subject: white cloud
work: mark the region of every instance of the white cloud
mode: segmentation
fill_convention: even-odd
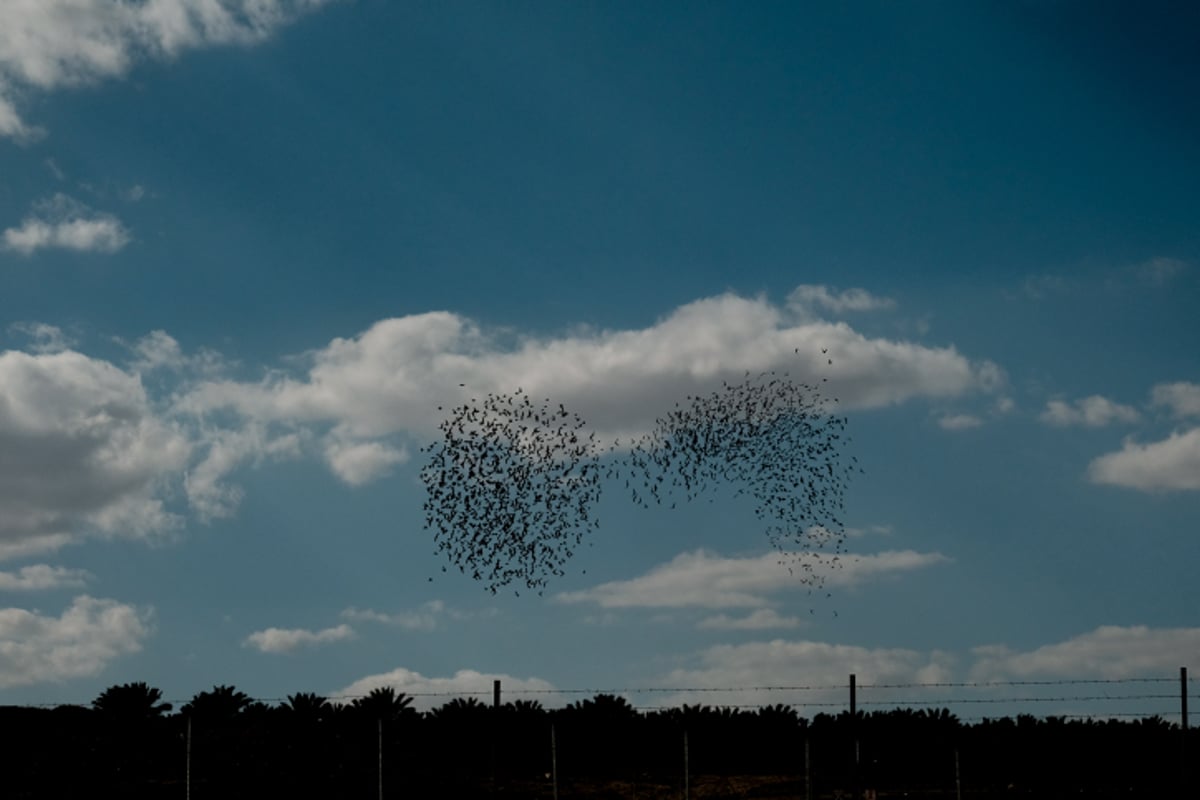
[[[16,608],[0,609],[0,688],[54,682],[99,674],[113,659],[140,651],[143,641],[151,634],[150,613],[112,600],[91,598],[85,595],[76,598],[60,617],[45,616],[37,612]]]
[[[866,528],[846,527],[843,532],[848,539],[854,539],[863,537],[869,535],[875,535],[890,536],[893,532],[893,527],[890,525],[881,525],[877,524],[868,526]]]
[[[1159,407],[1168,407],[1176,417],[1200,416],[1200,384],[1184,382],[1156,385],[1152,390],[1152,404]]]
[[[0,571],[0,591],[33,591],[66,588],[81,588],[92,578],[86,570],[72,569],[41,564],[22,567],[17,573]]]
[[[1120,486],[1147,491],[1200,490],[1200,427],[1181,433],[1172,433],[1167,439],[1147,444],[1139,444],[1130,440],[1125,441],[1121,450],[1098,457],[1091,462],[1088,469],[1088,476],[1093,482]]]
[[[10,350],[0,353],[0,550],[29,553],[51,549],[82,533],[110,536],[144,537],[174,529],[180,521],[166,510],[158,494],[163,479],[181,470],[192,451],[188,439],[176,427],[157,416],[138,377],[107,363],[72,351],[35,355]]]
[[[229,517],[234,514],[243,497],[243,489],[226,481],[229,474],[246,463],[261,464],[265,459],[284,460],[298,457],[301,451],[301,435],[296,433],[270,434],[265,426],[252,422],[239,429],[222,429],[204,430],[197,434],[196,449],[205,451],[204,457],[188,468],[182,480],[190,508],[204,521]]]
[[[59,352],[69,349],[77,343],[65,334],[60,328],[43,323],[31,322],[17,322],[9,326],[10,331],[22,334],[30,338],[32,342],[29,348],[32,352],[41,354]]]
[[[743,617],[733,617],[722,614],[700,620],[697,627],[704,629],[731,630],[753,630],[784,629],[800,627],[803,623],[801,619],[794,617],[784,617],[772,608],[760,608]]]
[[[28,256],[39,249],[56,248],[87,252],[115,253],[131,241],[129,232],[115,216],[97,211],[59,192],[48,200],[36,204],[34,213],[24,219],[19,227],[6,229],[3,234],[5,248]]]
[[[189,49],[226,44],[249,44],[262,40],[279,26],[331,0],[148,0],[136,3],[118,3],[107,0],[28,0],[0,3],[0,134],[20,139],[33,137],[37,131],[22,121],[13,101],[17,85],[45,90],[83,85],[124,75],[136,61],[144,59],[170,59]]]
[[[407,610],[391,613],[386,613],[368,609],[347,608],[340,615],[345,619],[353,621],[367,621],[393,626],[412,631],[430,631],[438,628],[444,619],[461,620],[477,616],[489,616],[495,614],[494,610],[483,612],[465,612],[447,607],[442,600],[433,600],[423,604],[415,610]]]
[[[973,649],[977,660],[971,671],[973,680],[1002,680],[1052,678],[1088,678],[1111,679],[1168,675],[1192,661],[1200,650],[1200,628],[1155,629],[1144,626],[1101,626],[1091,632],[1060,642],[1024,652],[1015,652],[1002,645],[990,645]]]
[[[511,692],[513,696],[501,698],[506,701],[512,699],[533,699],[549,707],[561,699],[550,682],[536,677],[518,678],[505,674],[480,672],[468,669],[460,670],[450,677],[427,677],[403,667],[388,672],[364,677],[341,690],[329,694],[331,698],[348,702],[368,694],[374,689],[387,687],[414,697],[413,707],[419,710],[427,710],[442,705],[455,697],[474,696],[490,704],[494,680],[501,680],[502,692]]]
[[[803,588],[803,583],[785,565],[793,560],[791,556],[774,552],[751,558],[726,558],[701,549],[684,553],[638,577],[629,580],[608,582],[586,590],[558,594],[554,599],[564,603],[592,603],[605,608],[655,607],[660,608],[754,608],[767,606],[767,594]],[[835,565],[828,556],[814,563],[814,570],[821,573],[827,586],[852,586],[877,577],[923,568],[948,561],[946,557],[936,553],[919,553],[912,551],[887,551],[871,555],[842,555]]]
[[[956,415],[949,415],[941,417],[938,422],[939,426],[946,430],[953,431],[960,431],[980,427],[983,423],[979,417],[967,414],[958,414]]]
[[[307,455],[322,457],[335,476],[354,486],[376,479],[407,459],[410,438],[428,438],[445,415],[439,409],[488,392],[522,389],[534,396],[552,397],[581,414],[601,437],[645,431],[682,396],[717,390],[723,380],[738,382],[747,371],[780,370],[818,384],[845,409],[881,407],[920,397],[951,397],[995,388],[1004,379],[995,364],[970,361],[954,350],[866,337],[844,324],[798,318],[768,300],[727,294],[684,305],[645,329],[577,332],[556,337],[520,338],[488,331],[460,316],[442,311],[380,321],[356,337],[338,339],[304,357],[308,368],[299,376],[273,371],[258,383],[227,380],[230,369],[214,352],[186,353],[166,331],[154,331],[127,347],[132,354],[126,367],[80,353],[58,328],[33,323],[22,328],[36,338],[30,352],[0,351],[0,557],[27,556],[52,550],[86,535],[145,537],[178,529],[184,520],[166,499],[181,496],[201,521],[232,515],[242,495],[229,476],[246,466]]]
[[[682,397],[716,390],[723,380],[740,381],[746,371],[786,370],[798,380],[817,382],[846,409],[888,406],[918,397],[947,397],[994,388],[1004,380],[999,368],[987,362],[973,363],[950,348],[931,348],[907,342],[867,338],[844,324],[796,319],[765,300],[725,295],[684,305],[650,327],[638,330],[582,332],[555,338],[524,338],[514,347],[465,318],[444,311],[379,321],[355,338],[337,339],[311,355],[311,366],[303,379],[274,374],[257,384],[209,380],[181,399],[180,409],[200,414],[230,409],[257,421],[331,426],[333,441],[354,442],[354,448],[401,432],[429,436],[444,416],[439,410],[491,392],[511,392],[519,387],[534,397],[551,397],[578,413],[601,435],[622,436],[650,429],[656,417]],[[400,454],[385,443],[379,451],[351,451],[356,458],[338,460],[347,454],[336,446],[326,453],[330,466],[344,478],[367,480]]]
[[[336,476],[351,486],[360,486],[389,473],[392,466],[407,461],[408,455],[406,451],[378,442],[346,442],[332,437],[326,444],[325,455],[328,464]]]
[[[780,702],[801,706],[807,703],[845,702],[848,676],[854,673],[860,683],[932,683],[951,680],[954,658],[943,652],[922,653],[914,650],[890,648],[877,649],[819,642],[776,639],[735,645],[723,644],[707,648],[696,656],[697,665],[675,669],[657,679],[655,685],[709,690],[702,693],[681,693],[664,697],[662,705],[671,706],[683,703],[718,705],[762,705]],[[753,691],[751,687],[797,686],[814,687],[790,697]]]
[[[824,285],[799,285],[788,295],[788,306],[802,314],[808,314],[818,307],[838,315],[847,311],[860,312],[895,308],[896,303],[893,299],[874,295],[861,288],[854,288],[842,291],[832,290]]]
[[[1098,395],[1093,395],[1076,401],[1073,405],[1059,400],[1049,401],[1045,410],[1040,417],[1041,421],[1052,426],[1061,427],[1073,426],[1102,427],[1115,423],[1135,423],[1141,418],[1137,410],[1130,406],[1119,404]]]
[[[342,624],[337,626],[315,631],[304,629],[285,629],[273,627],[250,634],[243,642],[243,646],[250,647],[264,653],[282,654],[291,652],[300,648],[313,647],[353,639],[357,635],[349,625]]]

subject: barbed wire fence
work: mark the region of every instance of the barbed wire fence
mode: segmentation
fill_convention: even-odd
[[[749,711],[776,705],[790,706],[802,716],[842,711],[850,707],[849,686],[854,682],[854,704],[858,710],[922,709],[951,710],[963,724],[1022,714],[1073,719],[1141,718],[1160,717],[1187,726],[1188,700],[1200,700],[1200,681],[1181,667],[1179,676],[1019,680],[903,682],[859,683],[852,674],[845,683],[724,686],[602,686],[567,688],[507,688],[494,679],[476,689],[417,690],[398,685],[395,690],[431,708],[458,698],[490,699],[494,705],[514,699],[535,700],[548,710],[602,695],[624,698],[635,710],[645,713],[668,710],[686,705]],[[335,705],[346,705],[368,697],[364,694],[334,694],[321,696]],[[286,704],[288,696],[248,697],[251,702],[273,705]],[[26,707],[51,708],[67,705],[90,705],[85,703],[25,703]],[[166,698],[177,710],[191,698]]]
[[[859,721],[876,712],[907,710],[935,715],[955,728],[1015,717],[1089,721],[1154,720],[1157,730],[1167,726],[1181,731],[1177,786],[1188,785],[1189,762],[1196,748],[1189,738],[1188,702],[1200,699],[1200,685],[1181,667],[1178,676],[1028,680],[858,682],[856,673],[840,683],[704,686],[604,686],[557,688],[503,687],[501,681],[488,677],[478,689],[406,691],[404,686],[393,687],[395,692],[433,710],[459,699],[483,700],[471,705],[477,712],[503,708],[514,701],[537,701],[527,708],[544,711],[549,733],[544,744],[554,799],[559,793],[559,760],[565,751],[569,760],[580,742],[562,741],[555,710],[587,709],[589,699],[605,696],[622,700],[626,709],[647,717],[678,710],[698,717],[712,711],[753,713],[757,710],[783,707],[795,712],[795,717],[815,720],[822,716],[849,722],[853,738],[853,760],[842,762],[842,778],[861,791],[866,767],[859,762]],[[675,795],[690,800],[691,778],[705,771],[705,751],[696,752],[696,738],[685,724],[676,743],[679,765]],[[377,794],[384,798],[384,774],[397,775],[395,760],[402,757],[382,718],[371,722]],[[833,769],[829,750],[809,752],[811,734],[805,733],[802,751],[793,758],[794,773],[803,776],[803,796],[813,798],[812,772]],[[958,744],[954,744],[942,781],[961,790]],[[187,750],[187,792],[194,781],[192,758],[192,721],[189,716],[182,746]],[[336,706],[351,706],[371,695],[345,694],[323,697]],[[288,704],[289,697],[243,697],[270,708]],[[491,784],[496,782],[497,745],[494,737],[491,746]],[[200,775],[214,767],[201,761]],[[63,704],[28,704],[34,707],[58,707]],[[187,701],[171,700],[177,711]]]

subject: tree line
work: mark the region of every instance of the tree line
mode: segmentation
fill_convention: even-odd
[[[641,712],[620,696],[602,694],[551,710],[530,699],[493,706],[472,698],[455,698],[425,713],[414,710],[412,697],[385,687],[343,704],[312,693],[296,693],[274,706],[257,701],[230,686],[214,686],[176,709],[163,701],[161,691],[141,682],[107,688],[88,706],[0,707],[0,750],[6,763],[0,791],[5,798],[35,798],[101,794],[129,798],[240,798],[293,795],[350,798],[430,796],[471,798],[498,793],[508,798],[597,797],[627,797],[630,786],[659,787],[667,796],[682,797],[687,774],[699,776],[780,776],[773,797],[830,797],[870,789],[914,797],[1061,797],[1134,797],[1179,791],[1200,749],[1200,736],[1162,718],[1086,720],[1023,715],[965,723],[947,710],[913,709],[803,716],[792,706],[774,705],[751,710],[696,705]],[[727,782],[723,797],[744,797]]]

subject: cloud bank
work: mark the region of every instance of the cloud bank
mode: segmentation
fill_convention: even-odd
[[[1101,626],[1088,633],[1026,652],[1015,652],[1004,646],[994,645],[976,648],[973,652],[977,660],[970,672],[974,680],[1030,679],[1041,678],[1083,678],[1120,679],[1145,676],[1167,676],[1192,661],[1200,650],[1200,628],[1155,629],[1144,626]]]
[[[169,60],[190,49],[229,44],[254,44],[300,15],[325,5],[332,0],[147,0],[117,3],[110,0],[38,0],[0,3],[0,135],[21,140],[35,138],[42,132],[22,119],[16,104],[25,89],[47,90],[85,85],[122,76],[139,60]]]
[[[71,351],[32,355],[16,351],[0,352],[0,556],[54,549],[75,535],[90,534],[114,537],[145,537],[174,529],[180,520],[166,509],[160,493],[164,476],[184,470],[193,447],[178,427],[157,414],[138,375],[127,372],[112,364]]]
[[[1149,492],[1186,491],[1200,491],[1200,427],[1181,433],[1172,433],[1167,439],[1147,444],[1126,440],[1121,450],[1098,457],[1089,464],[1088,475],[1093,482],[1131,488]]]
[[[520,387],[532,397],[552,397],[582,416],[596,431],[613,438],[648,431],[656,417],[684,396],[710,392],[749,373],[776,370],[820,385],[844,410],[886,407],[920,397],[940,398],[993,389],[1004,380],[1000,369],[989,362],[972,362],[954,350],[864,336],[843,323],[802,319],[764,299],[729,294],[689,303],[644,329],[574,333],[555,337],[524,337],[513,347],[506,336],[450,312],[433,312],[383,320],[355,337],[336,340],[311,354],[307,375],[297,376],[275,373],[256,383],[210,380],[180,399],[179,409],[198,415],[232,411],[247,420],[322,427],[326,431],[325,462],[348,484],[366,483],[405,459],[405,450],[387,438],[402,434],[429,436],[444,415],[438,410],[490,392],[511,392]]]
[[[96,211],[62,193],[35,205],[34,212],[23,220],[20,226],[3,230],[3,248],[27,256],[41,249],[61,249],[83,252],[115,253],[127,245],[131,238],[129,232],[115,216]]]
[[[1057,427],[1077,426],[1096,427],[1104,427],[1114,423],[1135,423],[1142,417],[1135,408],[1117,403],[1096,394],[1076,401],[1072,404],[1059,400],[1050,401],[1040,417],[1042,422]]]
[[[473,695],[490,703],[494,680],[500,680],[504,691],[518,693],[519,699],[532,699],[549,706],[562,699],[554,692],[554,686],[547,681],[536,677],[520,678],[498,673],[485,673],[467,669],[460,670],[448,677],[427,677],[406,668],[398,668],[388,672],[364,677],[341,690],[330,694],[331,698],[345,702],[364,696],[377,688],[392,687],[396,692],[414,696],[413,708],[422,711],[437,707],[454,698]]]
[[[39,591],[66,588],[81,588],[93,577],[87,571],[62,567],[55,567],[44,564],[24,566],[17,573],[0,571],[0,591]]]
[[[878,408],[924,398],[946,398],[995,389],[1005,378],[993,363],[968,359],[953,348],[867,337],[845,324],[803,317],[764,298],[724,294],[680,306],[646,328],[617,330],[576,330],[562,335],[513,337],[451,312],[433,312],[381,320],[355,336],[337,339],[251,381],[230,379],[223,358],[209,350],[187,353],[167,332],[155,331],[127,347],[125,364],[83,354],[75,343],[54,327],[25,322],[21,329],[34,338],[28,349],[0,352],[0,559],[44,552],[85,536],[146,538],[179,529],[188,513],[202,522],[235,514],[242,495],[231,476],[248,466],[304,457],[322,460],[334,476],[350,486],[362,486],[404,465],[414,444],[429,440],[448,407],[489,392],[523,391],[565,403],[602,436],[626,436],[650,429],[656,417],[686,395],[707,393],[751,373],[775,370],[816,385],[843,410]]]
[[[769,594],[798,589],[799,583],[783,562],[793,563],[789,554],[770,553],[750,558],[728,558],[701,549],[684,553],[638,577],[629,580],[608,582],[586,590],[557,594],[554,600],[569,604],[589,603],[605,608],[759,608],[769,605]],[[826,586],[852,586],[872,579],[940,564],[950,560],[940,554],[904,550],[865,555],[844,555],[834,566],[828,556],[815,563],[816,568],[823,571]]]
[[[83,595],[76,598],[60,617],[45,616],[37,612],[16,608],[0,609],[0,689],[96,675],[112,661],[122,656],[140,651],[143,641],[151,634],[150,613],[109,599],[98,599]]]
[[[343,624],[337,626],[315,631],[304,629],[283,629],[274,627],[252,633],[244,640],[243,645],[264,653],[282,654],[289,653],[301,648],[307,648],[354,639],[356,634],[350,626]]]

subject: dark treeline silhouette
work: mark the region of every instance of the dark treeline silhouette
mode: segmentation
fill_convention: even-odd
[[[640,712],[622,698],[604,694],[552,710],[526,699],[494,708],[473,698],[457,698],[423,714],[412,709],[412,698],[385,688],[343,705],[309,693],[294,694],[275,706],[259,702],[226,685],[201,693],[174,712],[158,690],[139,683],[111,687],[88,707],[0,707],[0,749],[6,761],[0,796],[12,799],[102,795],[126,798],[183,798],[189,781],[191,798],[296,797],[357,798],[386,797],[473,798],[497,793],[509,798],[551,798],[556,770],[559,797],[682,797],[685,757],[694,797],[806,797],[831,797],[872,788],[881,797],[1024,797],[1028,798],[1189,796],[1185,775],[1200,751],[1200,735],[1156,716],[1137,720],[1079,720],[1021,715],[965,724],[947,710],[899,710],[803,717],[792,707],[779,705],[750,710],[694,706]],[[755,776],[776,778],[749,791],[745,780]]]

